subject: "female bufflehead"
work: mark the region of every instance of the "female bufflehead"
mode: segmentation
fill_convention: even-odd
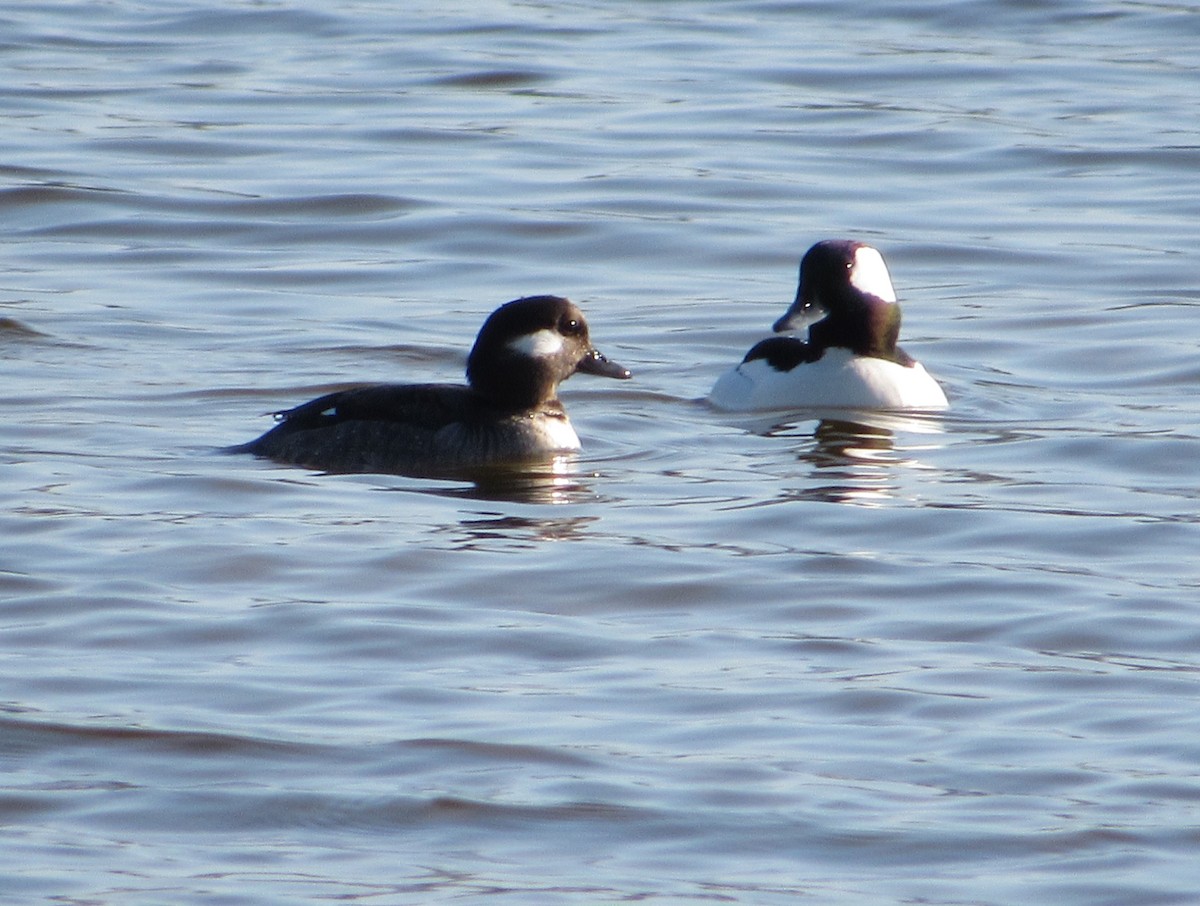
[[[802,258],[796,300],[773,328],[776,334],[808,327],[807,340],[792,336],[771,337],[756,344],[737,367],[720,376],[708,399],[721,409],[742,411],[807,407],[915,409],[943,409],[949,404],[943,390],[921,365],[896,345],[902,316],[885,262],[876,248],[850,240],[825,240],[814,245]]]
[[[502,463],[543,458],[549,454],[578,450],[581,444],[557,395],[558,384],[577,371],[617,378],[630,378],[630,371],[610,361],[591,346],[587,324],[580,309],[563,297],[535,295],[509,302],[491,314],[482,327],[466,363],[469,386],[436,384],[370,385],[332,393],[275,415],[280,423],[259,438],[231,450],[327,471],[360,472],[441,473]]]

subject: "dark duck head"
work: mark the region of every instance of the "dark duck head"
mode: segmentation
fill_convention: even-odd
[[[625,379],[630,377],[629,370],[609,360],[591,345],[587,323],[579,308],[565,298],[547,295],[521,298],[503,305],[489,316],[480,330],[467,362],[467,378],[472,389],[491,404],[509,410],[531,409],[556,398],[558,385],[577,371],[604,376]]]
[[[847,348],[857,354],[906,363],[907,355],[897,348],[901,322],[901,313],[887,267],[881,254],[871,246],[852,240],[825,240],[814,245],[801,260],[798,292],[790,308],[775,324],[773,330],[778,333],[808,329],[808,341],[815,351],[833,347]]]

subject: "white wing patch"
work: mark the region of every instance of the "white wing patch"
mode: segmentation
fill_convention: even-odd
[[[850,283],[860,291],[873,295],[889,303],[895,303],[897,300],[887,267],[881,254],[874,247],[862,246],[855,251],[855,259],[850,271]]]
[[[563,337],[558,332],[545,328],[515,338],[508,343],[509,348],[519,353],[535,358],[542,358],[549,357],[559,354],[563,349],[564,344]]]

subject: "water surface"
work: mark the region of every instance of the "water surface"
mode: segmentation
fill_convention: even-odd
[[[2,901],[124,904],[462,901],[1185,904],[1200,896],[1200,633],[1196,461],[1197,306],[1198,12],[1175,4],[908,2],[850,15],[843,3],[394,3],[12,3],[3,8],[0,321],[5,426],[0,435],[0,659]],[[585,447],[574,461],[489,482],[317,474],[217,452],[266,428],[266,414],[355,380],[458,380],[475,330],[497,304],[534,292],[566,294],[585,307],[597,345],[636,373],[627,385],[575,376],[562,393]],[[904,341],[952,395],[946,417],[896,421],[815,412],[733,419],[702,404],[707,388],[785,310],[807,245],[845,234],[883,250],[905,309]]]

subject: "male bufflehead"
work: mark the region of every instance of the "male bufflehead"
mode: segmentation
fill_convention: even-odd
[[[756,344],[740,364],[720,377],[710,393],[710,402],[721,409],[742,411],[808,407],[912,409],[943,409],[949,404],[943,390],[921,365],[896,345],[902,316],[885,262],[875,248],[852,240],[825,240],[814,245],[801,260],[797,296],[788,311],[772,327],[777,334],[808,327],[807,340],[792,336],[771,337]]]
[[[554,296],[533,296],[512,301],[495,310],[483,324],[467,362],[468,386],[440,384],[370,385],[335,392],[275,415],[280,423],[259,438],[232,450],[288,463],[335,472],[443,473],[495,464],[540,459],[550,454],[579,450],[580,442],[557,395],[558,384],[577,371],[617,378],[630,378],[630,371],[607,359],[591,345],[585,316],[570,300]]]

